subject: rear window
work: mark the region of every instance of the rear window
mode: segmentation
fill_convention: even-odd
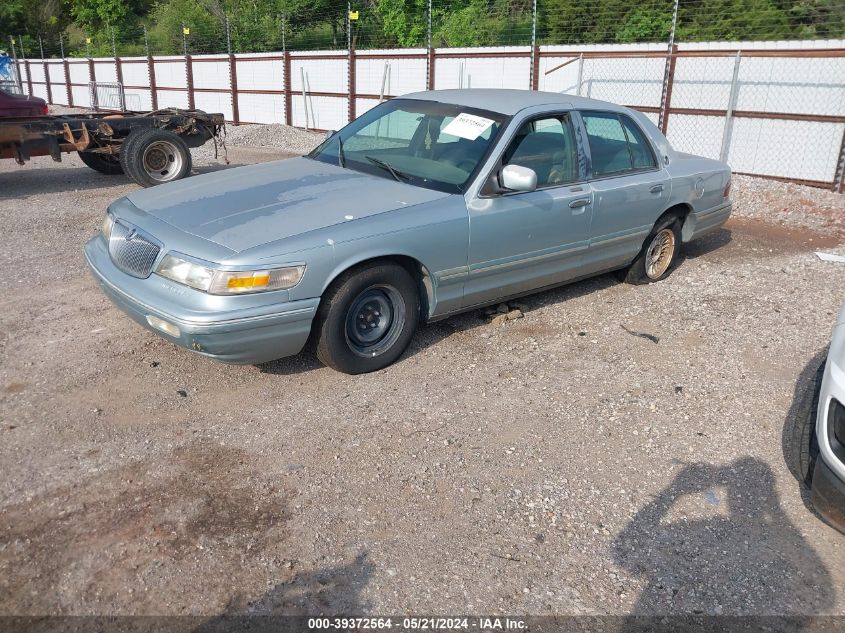
[[[656,168],[657,163],[650,145],[644,134],[629,117],[615,113],[593,112],[583,112],[582,116],[586,128],[592,161],[592,171],[594,176],[603,176],[621,174],[633,171]]]

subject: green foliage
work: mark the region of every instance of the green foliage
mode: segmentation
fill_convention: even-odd
[[[0,35],[2,39],[0,46],[5,48],[8,42],[8,36],[15,36],[27,34],[36,42],[38,33],[45,37],[55,37],[69,25],[71,17],[67,9],[67,3],[63,0],[0,0]]]
[[[151,54],[225,52],[229,46],[236,52],[329,48],[347,47],[347,3],[342,0],[0,0],[0,35],[5,45],[10,35],[22,35],[29,53],[37,50],[38,35],[56,51],[59,33],[71,55],[111,55],[113,41],[119,55],[145,54],[144,26]],[[677,41],[832,38],[845,37],[845,0],[681,0],[676,37]],[[673,0],[600,0],[590,5],[576,0],[538,0],[537,41],[548,44],[666,42],[671,26]],[[530,44],[532,0],[434,0],[431,19],[432,45],[457,47]],[[356,48],[424,47],[428,43],[428,0],[356,0],[350,3],[360,18],[352,22],[351,39]],[[183,25],[191,31],[183,37]]]

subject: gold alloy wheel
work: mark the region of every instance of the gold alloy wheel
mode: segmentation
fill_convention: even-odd
[[[675,250],[675,243],[676,239],[675,234],[670,228],[664,228],[655,235],[646,253],[645,264],[645,272],[650,279],[658,279],[667,271],[672,261]]]

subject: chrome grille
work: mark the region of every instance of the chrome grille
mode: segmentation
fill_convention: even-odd
[[[138,230],[124,224],[119,220],[114,221],[109,242],[109,253],[114,264],[127,274],[141,278],[146,278],[151,274],[154,263],[160,251],[160,246],[141,234]]]

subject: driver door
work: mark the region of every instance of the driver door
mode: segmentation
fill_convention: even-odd
[[[593,201],[591,188],[583,181],[572,122],[567,112],[553,115],[546,114],[523,123],[504,152],[491,180],[468,205],[470,218],[469,275],[465,286],[464,307],[486,303],[559,283],[578,276],[584,253],[588,247]],[[501,188],[501,170],[506,164],[531,168],[537,175],[537,188],[533,191],[508,191]]]

